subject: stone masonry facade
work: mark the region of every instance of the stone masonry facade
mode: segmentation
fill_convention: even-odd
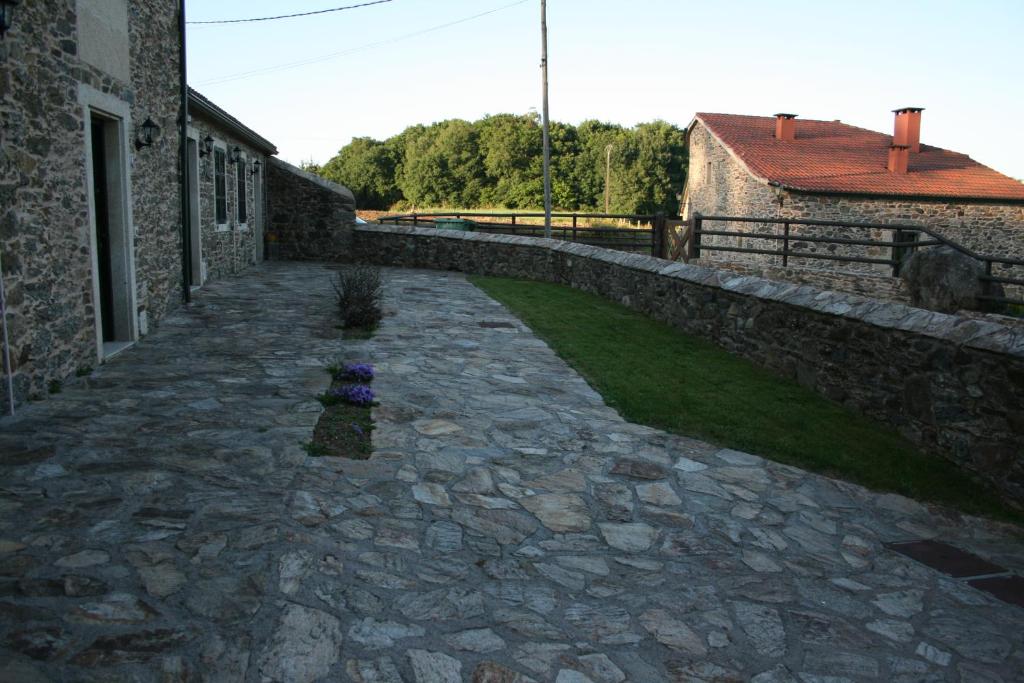
[[[890,424],[926,451],[942,455],[989,484],[1018,506],[1024,504],[1024,332],[992,322],[942,314],[847,294],[776,282],[647,257],[552,240],[404,227],[364,225],[354,229],[351,258],[362,262],[524,278],[564,284],[603,296],[703,338],[862,413]]]
[[[270,159],[267,168],[268,198],[268,258],[272,259],[345,261],[350,256],[351,232],[355,224],[355,198],[349,189],[276,159]]]
[[[235,146],[240,149],[244,166],[246,215],[245,223],[239,220],[236,165],[228,161],[226,165],[226,222],[218,224],[215,211],[215,171],[214,152],[200,157],[198,178],[203,283],[239,274],[256,263],[259,253],[256,242],[263,235],[256,223],[258,216],[265,216],[265,210],[257,211],[257,184],[263,184],[267,162],[264,154],[224,128],[191,112],[190,135],[201,141],[209,135],[217,147],[229,153]],[[253,175],[253,162],[260,161],[260,171]],[[260,195],[265,205],[266,191]]]
[[[1024,259],[1024,204],[854,196],[801,193],[770,185],[750,173],[709,131],[702,122],[697,121],[690,132],[689,145],[690,173],[683,193],[682,216],[689,219],[695,211],[705,215],[715,215],[904,224],[926,227],[982,255]],[[798,279],[800,270],[828,270],[835,274],[833,284],[841,289],[861,288],[883,295],[890,290],[891,268],[887,266],[792,258],[789,263],[790,270]],[[799,235],[853,237],[848,229],[817,226],[791,226],[791,248],[814,253],[826,250],[833,254],[888,259],[893,255],[890,248],[845,247],[798,241]],[[730,252],[703,252],[701,258],[777,268],[782,266],[781,257]],[[724,246],[779,250],[781,243],[775,240],[725,236],[704,236],[701,243]],[[750,223],[746,224],[707,222],[704,229],[782,234],[782,225]],[[894,233],[883,230],[863,230],[855,236],[876,240],[890,240]],[[867,275],[884,280],[873,287],[861,280]],[[766,272],[765,276],[786,277],[785,272]],[[1020,278],[1019,269],[1008,275]]]
[[[127,70],[114,76],[82,58],[79,10],[90,1],[40,0],[18,5],[15,24],[0,43],[0,101],[2,148],[0,155],[0,248],[9,309],[7,313],[16,399],[21,400],[43,394],[49,387],[98,362],[92,279],[89,201],[87,190],[86,109],[81,100],[83,93],[121,103],[130,116],[123,120],[123,141],[129,160],[130,233],[134,241],[135,309],[137,333],[144,334],[177,303],[180,278],[180,209],[177,119],[179,108],[179,78],[175,67],[180,49],[175,2],[115,1],[101,7],[101,11],[123,10],[127,27]],[[154,145],[137,151],[132,143],[140,123],[149,117],[161,128]],[[108,46],[92,46],[93,53]]]

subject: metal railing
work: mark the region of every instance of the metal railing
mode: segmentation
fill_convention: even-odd
[[[618,250],[634,252],[646,252],[656,256],[663,255],[663,239],[665,216],[657,214],[616,214],[565,212],[556,212],[551,214],[552,219],[562,223],[551,225],[552,238]],[[457,219],[472,218],[473,229],[480,232],[544,237],[544,228],[543,224],[523,223],[523,219],[543,219],[545,214],[541,212],[432,212],[391,215],[379,217],[376,222],[383,224],[411,225],[421,227],[433,227],[437,219],[453,218]],[[649,228],[592,227],[580,224],[581,221],[627,221],[639,224],[650,224]]]
[[[669,256],[680,254],[685,261],[701,257],[702,253],[716,251],[781,257],[782,267],[787,267],[791,259],[806,259],[878,265],[888,267],[893,277],[898,277],[903,263],[915,249],[930,246],[947,246],[982,263],[986,270],[980,279],[986,284],[985,293],[977,298],[988,302],[1024,305],[1024,298],[995,295],[990,285],[994,283],[1024,288],[1024,278],[994,274],[997,266],[1003,271],[1024,265],[1024,260],[981,255],[923,226],[904,224],[884,224],[822,220],[703,215],[695,213],[680,233],[670,230],[665,234]],[[855,234],[870,230],[889,231],[890,239],[872,239],[868,236],[840,237],[836,236],[793,234],[792,226],[807,226],[842,229]],[[889,251],[890,257],[815,252],[800,248],[805,244],[818,244],[851,247],[877,248]],[[777,233],[706,228],[708,222],[782,225],[781,232]],[[774,241],[779,247],[771,249],[745,246],[732,246],[705,242],[704,237],[731,237],[742,239]]]

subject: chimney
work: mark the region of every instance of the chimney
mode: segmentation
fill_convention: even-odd
[[[895,125],[893,139],[893,145],[909,147],[911,152],[920,153],[920,137],[921,115],[923,108],[906,107],[894,110],[895,116]]]
[[[792,141],[795,139],[795,119],[798,114],[775,113],[776,121],[776,125],[775,138],[779,140]]]
[[[893,144],[889,150],[888,163],[887,168],[890,173],[899,174],[906,174],[908,170],[910,147],[906,145]]]

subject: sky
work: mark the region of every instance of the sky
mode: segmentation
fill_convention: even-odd
[[[859,0],[704,0],[548,0],[550,118],[573,124],[590,118],[630,126],[657,118],[685,127],[697,111],[760,115],[791,111],[802,118],[835,120],[887,133],[893,130],[893,108],[924,107],[921,142],[961,152],[1012,177],[1024,179],[1024,6],[1020,0]],[[540,0],[392,0],[383,4],[306,17],[225,25],[188,26],[189,84],[278,146],[280,157],[290,162],[325,162],[354,137],[387,138],[414,124],[457,118],[472,120],[487,114],[541,110]],[[188,21],[252,18],[332,8],[369,0],[186,0]]]

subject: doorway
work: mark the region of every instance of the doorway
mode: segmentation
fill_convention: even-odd
[[[91,195],[92,253],[94,306],[100,359],[106,358],[131,345],[135,337],[135,326],[133,318],[132,265],[132,242],[129,225],[123,121],[91,110],[89,118],[89,188]]]
[[[188,182],[190,225],[190,286],[195,288],[203,285],[202,246],[199,186],[199,161],[198,140],[193,138],[187,138],[187,160],[189,172]]]

